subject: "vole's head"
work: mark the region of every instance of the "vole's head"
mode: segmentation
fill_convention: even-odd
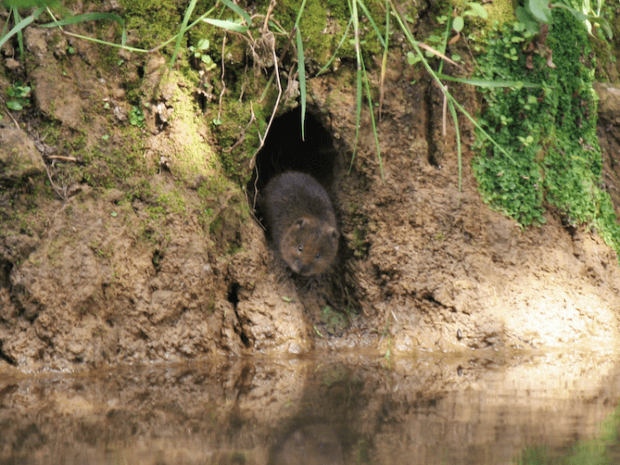
[[[280,254],[289,267],[296,273],[305,276],[317,275],[327,272],[333,264],[337,255],[339,234],[336,228],[315,218],[301,218],[290,226],[280,243]]]

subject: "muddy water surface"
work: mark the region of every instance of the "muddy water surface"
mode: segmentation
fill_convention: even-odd
[[[428,354],[390,360],[356,354],[321,354],[311,358],[222,360],[208,363],[138,366],[75,374],[46,373],[29,376],[4,371],[0,377],[0,464],[53,464],[443,464],[576,463],[617,463],[620,458],[618,439],[620,376],[618,357],[607,354],[585,355],[550,353],[533,355],[472,352],[462,357]]]

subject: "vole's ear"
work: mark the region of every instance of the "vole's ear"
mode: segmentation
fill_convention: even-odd
[[[338,239],[339,235],[339,233],[337,229],[333,227],[329,226],[330,227],[327,227],[326,231],[328,235],[331,239]]]
[[[307,225],[309,221],[307,218],[299,218],[294,224],[300,229],[302,229],[307,226]]]

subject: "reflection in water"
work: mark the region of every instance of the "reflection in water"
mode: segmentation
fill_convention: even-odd
[[[473,359],[433,356],[393,360],[389,369],[375,359],[350,354],[336,358],[269,360],[243,360],[182,365],[134,367],[72,375],[9,376],[0,372],[0,464],[218,464],[305,465],[316,464],[544,464],[567,463],[620,463],[620,446],[617,438],[619,419],[620,368],[608,356],[542,355],[508,359],[495,356]]]
[[[279,447],[275,457],[275,465],[301,464],[308,465],[343,465],[342,447],[335,431],[330,425],[320,424],[299,428],[288,436],[283,444]]]

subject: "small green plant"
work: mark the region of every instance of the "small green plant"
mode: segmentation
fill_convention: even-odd
[[[482,5],[478,3],[472,2],[468,2],[466,5],[467,9],[462,13],[454,18],[452,22],[452,29],[458,34],[460,34],[464,26],[464,17],[478,17],[482,19],[487,19],[488,15],[486,11]]]
[[[211,57],[205,52],[210,48],[210,43],[208,39],[201,39],[196,46],[190,46],[189,49],[194,61],[194,66],[200,66],[204,65],[204,68],[207,72],[217,67],[216,66]]]
[[[6,104],[9,109],[15,111],[21,111],[25,107],[30,104],[30,97],[31,87],[23,85],[18,81],[7,89],[6,93],[10,100],[8,100]]]
[[[129,120],[130,124],[137,127],[142,128],[144,127],[144,121],[145,119],[143,111],[137,106],[133,106],[129,113]]]

